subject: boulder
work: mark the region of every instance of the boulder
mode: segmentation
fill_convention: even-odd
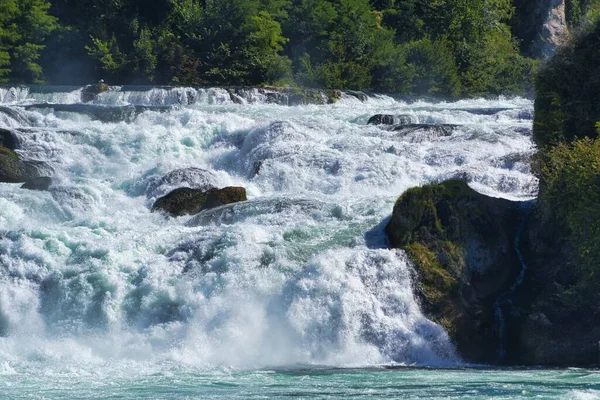
[[[82,102],[86,103],[92,101],[101,93],[106,92],[110,90],[109,86],[103,81],[101,81],[96,84],[92,85],[88,85],[84,87],[81,94]]]
[[[27,181],[21,186],[21,188],[25,189],[41,191],[46,191],[48,190],[52,183],[52,179],[49,177],[37,177],[39,178],[34,178]]]
[[[204,191],[198,189],[184,188],[178,188],[157,200],[152,207],[152,211],[163,211],[174,217],[185,215],[193,215],[205,210],[228,204],[247,200],[245,188],[241,187],[228,187],[221,189],[214,188]]]
[[[415,119],[409,115],[400,115],[380,114],[376,114],[369,119],[367,123],[369,125],[404,125],[411,124],[415,123]]]
[[[402,135],[406,135],[417,132],[423,132],[435,136],[450,136],[460,125],[448,124],[414,124],[400,124],[390,127],[390,130],[398,132],[402,134]]]
[[[473,190],[463,181],[455,180],[408,190],[399,198],[394,207],[392,218],[386,229],[392,247],[404,249],[412,262],[417,274],[417,292],[427,316],[445,327],[463,358],[471,362],[495,362],[501,339],[495,325],[495,302],[499,295],[506,292],[522,269],[513,244],[519,221],[519,203],[485,196]]]
[[[11,150],[4,147],[0,146],[0,182],[11,183],[25,182],[25,181],[38,177],[38,173],[36,168],[30,164],[22,162],[17,154]]]
[[[17,138],[11,130],[0,128],[0,146],[1,146],[10,150],[15,150],[17,146],[18,142]]]

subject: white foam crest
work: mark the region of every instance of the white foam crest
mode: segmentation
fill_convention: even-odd
[[[26,100],[30,103],[39,103],[62,104],[76,104],[82,102],[82,92],[83,88],[80,88],[66,92],[40,92],[34,91],[30,92],[27,97],[19,100]]]
[[[19,86],[17,87],[0,87],[0,103],[15,103],[23,100],[27,98],[29,94],[29,88],[25,86]]]

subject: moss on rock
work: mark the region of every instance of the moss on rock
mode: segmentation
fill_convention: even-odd
[[[227,187],[222,189],[211,189],[204,191],[198,189],[184,188],[178,188],[157,200],[153,206],[151,211],[163,211],[174,217],[179,216],[196,214],[204,210],[214,208],[223,205],[246,200],[246,190],[242,187]]]
[[[476,362],[491,362],[495,360],[499,339],[494,331],[494,311],[493,304],[499,294],[507,289],[520,269],[520,265],[513,247],[513,241],[519,218],[518,203],[485,196],[471,189],[465,182],[453,180],[437,184],[410,189],[399,198],[395,205],[392,219],[386,229],[393,247],[405,249],[415,268],[418,276],[417,291],[427,315],[446,328],[461,354],[466,360]]]
[[[13,151],[0,145],[0,182],[13,183],[24,182],[30,179],[36,178],[38,175],[37,170],[32,165],[22,162],[17,154]]]

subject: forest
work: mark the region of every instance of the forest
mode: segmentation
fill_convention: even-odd
[[[112,84],[225,85],[271,85],[366,90],[382,92],[450,97],[530,93],[537,63],[522,46],[523,39],[516,34],[515,12],[527,13],[527,2],[505,0],[137,0],[0,0],[0,83],[81,85],[103,79]],[[572,22],[579,19],[586,0],[570,0],[567,15]]]

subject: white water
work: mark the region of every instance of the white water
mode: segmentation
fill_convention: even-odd
[[[55,183],[50,193],[20,189],[18,184],[0,184],[0,373],[29,369],[88,369],[108,363],[179,363],[207,367],[254,367],[303,364],[366,365],[393,363],[436,365],[458,362],[444,330],[423,316],[412,292],[410,268],[402,252],[385,248],[384,224],[398,195],[411,186],[456,177],[466,177],[478,191],[513,199],[531,198],[537,190],[525,156],[531,152],[530,120],[520,119],[522,110],[531,111],[532,103],[524,99],[474,100],[437,104],[419,103],[408,105],[381,95],[363,103],[347,95],[336,105],[291,107],[262,104],[260,98],[245,105],[233,105],[219,89],[157,89],[147,92],[108,92],[95,101],[99,104],[176,105],[167,112],[144,111],[130,123],[101,123],[81,114],[18,110],[30,127],[18,132],[22,157],[44,162]],[[250,201],[174,220],[149,211],[155,198],[180,185],[245,186]],[[419,131],[406,137],[365,123],[371,115],[382,112],[413,115],[420,123],[462,124],[451,137],[437,137]],[[11,107],[40,101],[39,95],[9,97],[1,95]],[[166,173],[190,166],[210,171],[174,174],[180,177],[160,180]],[[46,94],[44,101],[74,103],[72,94]],[[21,118],[3,117],[0,126],[15,128],[26,124]],[[473,114],[474,108],[507,108],[492,115]]]

